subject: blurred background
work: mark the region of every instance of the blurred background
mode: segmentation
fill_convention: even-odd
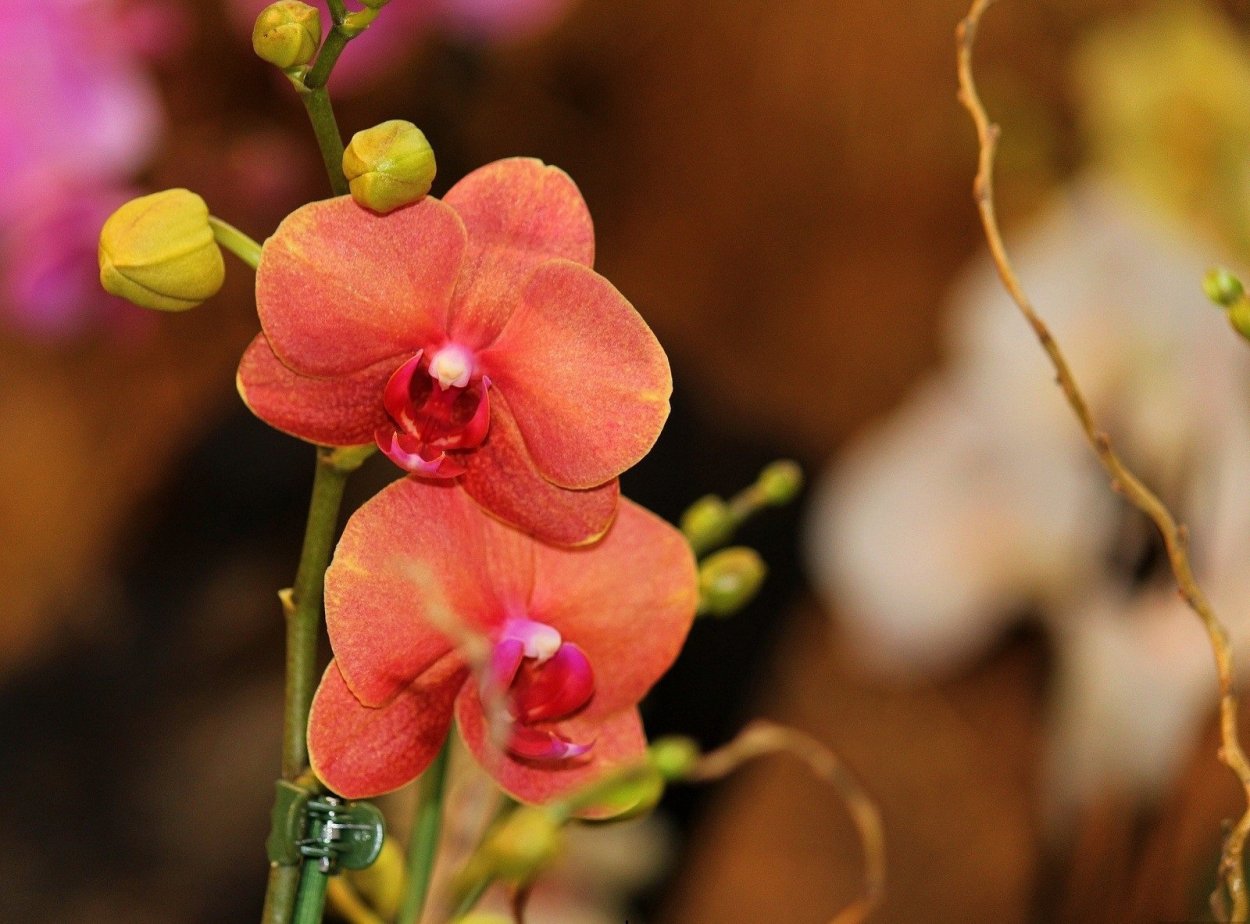
[[[439,156],[435,194],[488,160],[523,153],[563,167],[578,181],[597,223],[599,269],[636,304],[669,352],[675,379],[674,415],[654,452],[623,479],[625,493],[673,521],[701,493],[733,494],[776,456],[801,460],[813,483],[797,507],[766,514],[739,535],[771,563],[767,589],[745,613],[696,625],[687,650],[644,707],[649,729],[719,744],[761,714],[812,732],[862,778],[884,814],[891,875],[879,921],[1095,921],[1204,919],[1224,819],[1241,810],[1233,777],[1216,762],[1213,670],[1194,620],[1175,599],[1153,533],[1109,491],[1064,410],[1030,335],[991,282],[970,194],[975,136],[955,97],[953,30],[964,1],[695,0],[392,0],[368,35],[349,47],[332,85],[344,134],[396,117],[421,125]],[[328,193],[304,114],[290,87],[250,53],[255,0],[0,0],[0,144],[5,180],[0,196],[0,808],[0,922],[215,922],[253,919],[262,903],[269,804],[280,757],[282,624],[275,594],[293,575],[312,472],[311,449],[253,420],[234,393],[234,364],[257,328],[249,269],[229,261],[226,290],[188,315],[153,317],[96,292],[95,234],[112,207],[141,191],[189,185],[222,217],[260,240],[295,206]],[[1248,354],[1197,286],[1204,266],[1250,258],[1250,14],[1232,1],[1012,0],[988,14],[976,56],[986,103],[1004,126],[999,203],[1025,282],[1067,346],[1104,427],[1193,530],[1195,567],[1235,634],[1250,643]],[[595,830],[533,914],[539,922],[820,922],[859,893],[863,863],[845,807],[794,763],[778,757],[709,790],[676,792],[643,828]],[[397,473],[376,459],[351,484],[348,504],[358,504]]]

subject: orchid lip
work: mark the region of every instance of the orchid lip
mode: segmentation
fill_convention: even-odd
[[[589,658],[578,645],[564,641],[557,629],[544,623],[521,618],[508,620],[493,647],[481,690],[483,703],[488,712],[507,713],[509,729],[505,747],[516,758],[534,761],[557,761],[583,756],[594,744],[576,742],[552,730],[536,726],[570,718],[584,709],[593,698],[595,687],[594,674]]]
[[[383,389],[382,404],[391,425],[378,428],[375,435],[378,446],[395,464],[414,475],[438,479],[454,478],[467,472],[464,455],[476,449],[484,442],[490,426],[489,377],[478,374],[472,352],[454,344],[447,344],[437,350],[418,350],[392,373]]]

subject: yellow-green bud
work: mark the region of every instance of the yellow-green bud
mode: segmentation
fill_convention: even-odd
[[[453,924],[513,924],[515,919],[509,915],[504,915],[493,912],[481,912],[475,911],[454,920]]]
[[[1240,298],[1228,310],[1227,316],[1231,326],[1245,339],[1250,340],[1250,298]]]
[[[363,6],[372,10],[378,10],[385,6],[390,0],[360,0]]]
[[[357,203],[378,213],[384,213],[418,201],[428,194],[436,172],[434,152],[424,134],[412,123],[401,120],[391,120],[355,134],[344,153],[342,164],[353,197]]]
[[[361,870],[345,870],[343,874],[355,890],[379,916],[386,920],[393,920],[398,917],[406,887],[406,867],[404,854],[389,836],[383,842],[381,850],[373,864]]]
[[[789,460],[779,460],[765,467],[757,480],[757,485],[766,502],[775,506],[787,504],[795,498],[803,484],[803,472],[797,463]]]
[[[101,283],[107,291],[142,307],[167,311],[180,311],[194,307],[217,292],[224,281],[224,261],[210,225],[207,206],[201,197],[185,189],[171,189],[141,197],[125,203],[108,218],[101,231],[98,252]]]
[[[667,780],[672,781],[684,779],[700,758],[700,751],[693,740],[680,736],[666,736],[651,743],[648,749],[648,759],[652,766]]]
[[[683,514],[680,522],[681,530],[689,542],[698,550],[714,547],[726,541],[732,536],[737,523],[729,507],[723,499],[715,495],[707,495],[694,502]]]
[[[644,766],[636,770],[622,775],[611,783],[601,783],[594,786],[594,798],[577,809],[593,811],[594,817],[590,820],[596,823],[605,823],[629,820],[650,812],[662,800],[666,784],[665,777],[652,766]]]
[[[751,601],[760,588],[767,571],[766,565],[755,550],[742,546],[722,550],[710,556],[701,563],[699,570],[700,612],[717,616],[729,616]]]
[[[533,880],[558,857],[563,843],[563,832],[560,822],[549,812],[540,807],[523,805],[519,807],[488,835],[481,849],[482,857],[498,877],[514,883],[525,883]]]
[[[1244,296],[1244,288],[1239,278],[1223,267],[1217,267],[1209,270],[1205,273],[1202,282],[1203,291],[1209,300],[1219,307],[1228,308]]]
[[[252,37],[254,51],[260,58],[282,69],[305,65],[312,61],[320,44],[322,34],[320,13],[318,9],[298,0],[278,0],[261,11],[255,23]]]

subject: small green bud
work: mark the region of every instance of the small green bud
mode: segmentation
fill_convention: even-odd
[[[372,10],[379,10],[387,4],[390,0],[360,0],[363,6]]]
[[[648,749],[648,758],[653,767],[668,781],[683,780],[700,758],[700,752],[694,740],[680,736],[666,736],[651,743]]]
[[[428,193],[436,173],[435,155],[424,134],[412,123],[401,120],[391,120],[355,134],[344,153],[342,164],[353,197],[357,203],[378,213],[385,213],[420,200]]]
[[[542,807],[521,805],[488,835],[481,849],[482,858],[498,877],[514,883],[526,883],[532,881],[558,857],[563,844],[563,832],[560,822]]]
[[[662,774],[652,766],[645,766],[620,776],[610,783],[601,783],[595,786],[594,799],[579,807],[579,810],[593,810],[594,816],[591,820],[595,823],[608,823],[629,820],[649,813],[661,800],[665,792],[666,782]]]
[[[284,70],[310,63],[316,55],[322,36],[320,10],[299,0],[278,0],[260,12],[254,26],[252,39],[255,53],[262,59]]]
[[[1245,339],[1250,340],[1250,299],[1240,298],[1228,310],[1227,316],[1231,327]]]
[[[224,261],[210,224],[207,206],[201,197],[185,189],[170,189],[131,200],[120,207],[106,221],[101,232],[98,251],[101,283],[107,291],[142,307],[167,311],[181,311],[194,307],[218,292],[224,280]]]
[[[1205,274],[1202,281],[1203,291],[1209,300],[1219,307],[1229,308],[1244,296],[1244,288],[1239,278],[1223,267],[1209,269]]]
[[[725,542],[732,536],[737,524],[732,512],[726,502],[716,495],[707,495],[694,502],[683,514],[680,522],[681,530],[691,545],[698,550],[712,548]]]
[[[757,485],[766,502],[775,506],[787,504],[795,498],[803,484],[803,472],[797,463],[789,460],[779,460],[765,467],[757,480]]]
[[[727,616],[736,612],[752,600],[759,590],[767,571],[766,565],[754,550],[743,546],[738,546],[725,549],[713,554],[703,561],[699,568],[700,612],[717,616]]]

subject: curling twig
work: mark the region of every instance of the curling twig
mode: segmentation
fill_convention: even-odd
[[[724,777],[744,763],[757,757],[784,752],[800,758],[816,777],[834,787],[840,794],[851,816],[860,840],[864,858],[864,894],[834,916],[830,924],[861,924],[880,903],[884,894],[886,878],[886,855],[883,828],[878,809],[856,778],[828,748],[805,733],[764,720],[756,720],[749,725],[730,743],[703,756],[686,778],[692,782],[717,780]]]
[[[1097,425],[1061,349],[1028,298],[1009,260],[997,221],[993,182],[993,172],[1000,129],[991,121],[977,91],[972,68],[972,52],[982,15],[995,0],[975,0],[956,32],[959,98],[974,122],[979,144],[978,167],[973,186],[974,196],[994,264],[1004,286],[1048,356],[1064,396],[1116,491],[1150,518],[1160,532],[1181,598],[1200,619],[1210,641],[1218,676],[1221,744],[1218,757],[1234,772],[1246,794],[1248,808],[1225,836],[1218,872],[1219,883],[1211,898],[1212,909],[1221,918],[1236,922],[1247,922],[1248,904],[1243,855],[1250,824],[1250,766],[1239,740],[1233,657],[1226,628],[1215,613],[1194,576],[1187,549],[1188,539],[1186,528],[1176,520],[1164,503],[1128,468],[1113,449],[1106,434]]]

